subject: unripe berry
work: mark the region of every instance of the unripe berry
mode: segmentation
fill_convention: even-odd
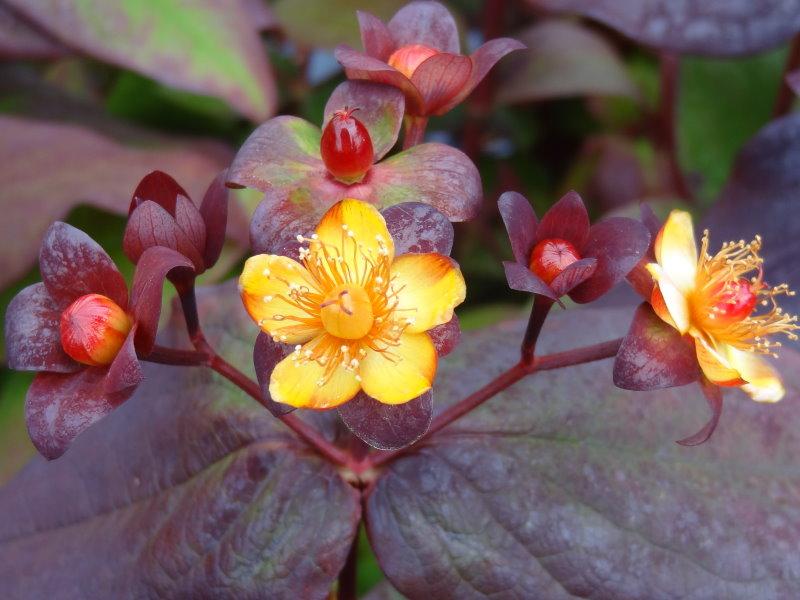
[[[107,297],[99,294],[88,294],[77,299],[62,313],[60,325],[61,341],[64,351],[77,362],[92,366],[102,366],[109,365],[117,355],[132,327],[132,321],[122,308]]]
[[[372,142],[368,130],[359,120],[352,116],[357,109],[347,107],[342,110],[336,111],[322,133],[320,149],[323,161],[328,171],[336,178],[346,183],[353,183],[361,180],[374,162],[374,154]]]
[[[714,294],[716,302],[712,306],[710,315],[717,324],[722,325],[730,324],[741,321],[750,316],[755,308],[758,301],[757,294],[749,280],[741,277],[739,280],[728,282],[718,287]]]
[[[556,238],[541,240],[533,249],[530,260],[530,268],[540,279],[549,284],[570,265],[577,261],[581,258],[575,246],[566,240]]]
[[[419,44],[415,44],[402,47],[392,53],[388,60],[388,64],[402,73],[410,79],[420,64],[429,58],[439,53],[438,51],[429,47]]]

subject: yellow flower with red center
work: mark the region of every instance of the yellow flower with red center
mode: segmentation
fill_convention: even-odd
[[[671,213],[658,234],[654,246],[656,262],[648,264],[647,268],[657,284],[652,293],[651,304],[660,318],[682,333],[694,337],[698,362],[706,378],[719,386],[739,386],[758,402],[776,402],[784,396],[785,391],[779,375],[761,356],[775,354],[773,350],[781,344],[769,338],[777,334],[785,334],[791,339],[797,339],[797,317],[784,313],[777,303],[776,296],[794,294],[785,283],[771,288],[762,280],[761,240],[758,236],[748,244],[743,241],[726,243],[716,255],[708,254],[709,236],[705,231],[698,257],[691,217],[684,211],[675,210]]]
[[[360,390],[386,405],[406,403],[430,389],[437,369],[437,354],[427,330],[451,320],[454,308],[465,300],[465,281],[453,259],[437,254],[407,254],[395,257],[394,243],[381,214],[371,204],[347,198],[328,209],[311,238],[297,237],[309,246],[300,249],[300,262],[284,256],[262,254],[249,258],[239,281],[240,291],[246,310],[262,330],[278,342],[295,345],[294,352],[278,363],[271,375],[269,390],[272,400],[302,408],[328,409],[352,399]]]

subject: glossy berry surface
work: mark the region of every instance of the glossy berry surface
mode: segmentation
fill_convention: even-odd
[[[554,238],[543,240],[536,245],[532,251],[529,265],[531,270],[546,283],[550,283],[569,266],[581,258],[575,246],[566,240]]]
[[[708,317],[720,324],[725,324],[739,322],[750,316],[755,308],[758,301],[757,293],[748,279],[741,278],[735,281],[727,283],[717,291]]]
[[[77,362],[92,366],[101,366],[108,365],[113,361],[123,344],[132,326],[130,318],[117,304],[107,297],[99,294],[88,294],[77,299],[62,313],[60,325],[61,340],[64,351]]]
[[[402,73],[410,79],[418,67],[427,59],[439,53],[438,51],[429,47],[419,44],[415,44],[402,47],[392,53],[388,60],[388,64]]]
[[[320,148],[323,161],[328,171],[336,178],[347,183],[360,181],[372,165],[374,161],[374,154],[372,142],[368,130],[353,114],[357,109],[346,108],[335,113],[323,131]]]

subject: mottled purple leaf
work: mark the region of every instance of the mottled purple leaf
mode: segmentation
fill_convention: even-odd
[[[734,1],[728,0],[692,0],[685,2],[670,0],[528,0],[534,6],[560,12],[576,12],[604,23],[641,43],[661,49],[683,53],[716,56],[732,56],[750,54],[780,45],[800,29],[800,2],[793,0]]]
[[[275,108],[276,92],[273,78],[256,26],[249,19],[248,12],[241,2],[230,2],[223,6],[209,0],[203,0],[186,5],[176,0],[160,0],[144,8],[137,0],[122,0],[118,2],[59,0],[3,0],[7,4],[65,45],[109,63],[137,71],[169,85],[195,93],[220,97],[253,121],[260,121],[271,115]]]
[[[4,332],[8,367],[15,370],[63,372],[74,372],[81,367],[65,353],[61,344],[60,329],[60,318],[65,305],[55,302],[46,289],[44,283],[37,283],[23,289],[12,299],[6,311]]]
[[[357,16],[364,53],[386,62],[396,47],[393,39],[385,24],[378,18],[369,12],[361,11],[357,11]]]
[[[642,303],[637,309],[632,322],[615,359],[613,376],[615,385],[624,389],[641,391],[681,386],[697,381],[700,376],[700,370],[693,341],[687,336],[681,336],[677,330],[666,323],[655,314],[648,303]]]
[[[382,214],[386,221],[387,227],[394,241],[396,256],[407,253],[435,253],[449,256],[453,246],[454,232],[452,224],[442,213],[429,205],[417,202],[407,202],[391,206],[383,210]]]
[[[173,598],[259,598],[324,600],[344,563],[356,532],[360,512],[358,493],[258,403],[205,369],[147,365],[145,381],[129,401],[79,436],[65,455],[53,463],[37,460],[0,490],[0,597],[9,598],[109,599],[119,596]],[[223,355],[252,377],[252,343],[255,329],[231,285],[197,295],[208,341]]]
[[[688,449],[673,441],[708,418],[706,404],[698,387],[632,393],[612,387],[611,359],[564,370],[542,372],[516,384],[390,465],[378,480],[367,501],[368,534],[380,564],[393,585],[409,599],[506,598],[792,598],[798,588],[797,554],[790,550],[800,541],[800,477],[795,464],[800,445],[800,355],[787,350],[779,366],[787,381],[788,397],[773,405],[754,403],[739,391],[732,391],[717,431],[705,445]],[[518,360],[517,340],[523,338],[524,322],[466,334],[459,348],[441,365],[433,391],[438,411],[479,388]],[[585,309],[552,314],[539,341],[540,352],[555,352],[624,335],[630,316],[629,311]]]
[[[423,0],[409,3],[397,12],[388,23],[387,27],[397,47],[408,45],[419,44],[444,52],[455,53],[460,53],[459,35],[453,15],[439,2]]]
[[[135,343],[138,326],[134,324],[119,352],[109,367],[103,385],[103,391],[114,403],[128,398],[136,386],[140,384],[144,377],[141,365],[138,358]]]
[[[444,357],[451,353],[459,343],[461,338],[461,328],[457,315],[454,314],[451,320],[428,330],[428,334],[431,338],[435,347],[439,357]]]
[[[366,126],[373,146],[375,162],[379,160],[395,145],[402,124],[405,102],[402,92],[392,87],[365,81],[344,81],[334,90],[325,106],[323,130],[335,112],[346,107],[359,109],[353,115]]]
[[[536,232],[535,243],[547,239],[561,239],[572,243],[578,251],[582,249],[588,238],[589,230],[589,217],[581,197],[575,191],[570,191],[557,202],[543,215]]]
[[[507,282],[510,288],[514,290],[539,294],[555,300],[559,297],[552,289],[552,288],[530,270],[527,265],[520,264],[515,262],[505,261],[503,264]]]
[[[594,258],[583,258],[569,265],[550,282],[550,286],[557,296],[560,297],[571,292],[572,289],[587,281],[596,271],[598,264],[598,260]]]
[[[426,114],[443,114],[449,110],[451,101],[466,85],[469,80],[472,69],[472,63],[469,57],[458,54],[441,53],[432,56],[421,63],[416,69],[411,77],[411,81],[420,92],[426,108]]]
[[[518,35],[527,48],[524,52],[519,52],[509,59],[503,68],[506,76],[503,83],[498,89],[498,101],[504,103],[527,102],[577,96],[620,96],[638,99],[638,92],[628,73],[625,65],[614,48],[602,35],[574,21],[552,19],[538,22]]]
[[[259,384],[264,404],[271,413],[277,417],[294,411],[295,407],[272,400],[269,390],[270,377],[273,370],[278,363],[292,352],[292,347],[276,342],[268,335],[261,331],[256,340],[253,353],[253,360],[255,371]]]
[[[712,383],[703,377],[700,382],[700,386],[707,401],[712,414],[707,423],[697,433],[675,442],[684,446],[696,446],[705,443],[714,432],[719,422],[722,413],[723,401],[722,389],[718,386]]]
[[[39,253],[39,265],[43,283],[56,302],[65,306],[81,296],[92,293],[105,295],[125,310],[128,304],[128,294],[126,282],[111,258],[100,246],[85,233],[66,223],[57,222],[52,224],[45,234]]]
[[[66,48],[43,31],[30,23],[22,19],[16,11],[4,3],[0,1],[0,57],[19,59],[51,59],[61,57],[69,52]]]
[[[403,404],[393,405],[383,404],[360,391],[353,399],[339,407],[338,412],[343,421],[353,434],[371,446],[383,450],[392,450],[407,447],[419,439],[429,429],[433,412],[430,392]]]
[[[588,303],[600,297],[625,278],[646,254],[650,241],[650,236],[645,226],[637,220],[619,217],[612,217],[599,222],[590,228],[589,237],[581,252],[583,256],[597,258],[597,268],[590,281],[585,282],[573,289],[570,296],[575,302]]]
[[[498,201],[498,208],[506,228],[514,256],[517,262],[521,264],[529,264],[533,248],[538,221],[532,206],[526,198],[517,192],[510,191],[502,194]]]

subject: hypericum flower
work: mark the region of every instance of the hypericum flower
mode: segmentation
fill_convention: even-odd
[[[516,192],[505,192],[497,202],[511,242],[515,262],[504,262],[508,284],[512,289],[534,293],[556,301],[565,294],[578,303],[587,303],[597,299],[622,280],[644,255],[648,247],[650,236],[644,225],[634,219],[613,217],[590,226],[588,214],[581,198],[576,192],[570,192],[553,205],[539,222],[529,201]]]
[[[364,53],[360,53],[345,45],[336,48],[336,56],[350,79],[364,79],[391,85],[401,90],[406,97],[406,109],[409,115],[419,117],[444,114],[464,100],[503,56],[515,50],[523,49],[524,45],[514,39],[502,38],[488,41],[469,56],[462,55],[455,21],[447,9],[436,1],[411,2],[398,11],[386,25],[373,15],[358,10],[358,16]]]
[[[709,254],[709,232],[704,232],[698,257],[691,216],[683,211],[676,210],[671,213],[658,234],[654,248],[656,262],[646,265],[656,284],[651,295],[651,304],[657,315],[681,334],[689,334],[694,340],[698,362],[706,378],[716,385],[740,387],[756,401],[773,402],[780,400],[785,393],[779,374],[761,357],[775,354],[774,350],[781,345],[772,338],[779,333],[796,340],[797,317],[784,313],[777,303],[777,296],[795,294],[784,284],[769,287],[763,280],[760,236],[748,243],[743,241],[725,243],[716,255]]]
[[[161,284],[166,274],[176,268],[191,269],[191,263],[184,257],[167,248],[151,248],[141,256],[129,302],[127,285],[112,260],[98,244],[81,231],[64,223],[55,223],[48,229],[42,244],[39,261],[42,281],[24,289],[10,302],[5,319],[6,344],[9,367],[16,370],[38,372],[26,395],[26,420],[30,436],[37,449],[48,459],[59,457],[78,434],[129,398],[143,377],[137,354],[146,355],[153,347],[161,306]]]
[[[303,408],[325,409],[340,406],[362,391],[383,404],[402,404],[418,397],[430,389],[437,367],[437,352],[428,331],[453,319],[453,309],[465,299],[465,282],[455,261],[437,253],[395,255],[395,245],[382,215],[371,205],[355,199],[345,199],[329,209],[310,238],[300,236],[299,262],[285,256],[261,254],[248,259],[240,279],[241,298],[252,319],[277,342],[294,345],[293,351],[276,365],[270,376],[268,391],[273,401]]]
[[[394,88],[373,83],[348,81],[339,85],[330,97],[324,111],[324,133],[316,126],[296,117],[282,116],[269,120],[257,128],[239,150],[229,170],[228,185],[232,187],[251,187],[267,193],[254,217],[250,239],[256,252],[279,252],[296,232],[310,233],[323,214],[338,201],[349,197],[367,201],[379,209],[404,202],[422,201],[433,206],[452,221],[468,220],[477,214],[482,197],[480,175],[471,160],[459,150],[437,143],[420,144],[384,160],[397,141],[403,117],[404,103],[402,94]],[[360,141],[353,145],[356,135]]]

